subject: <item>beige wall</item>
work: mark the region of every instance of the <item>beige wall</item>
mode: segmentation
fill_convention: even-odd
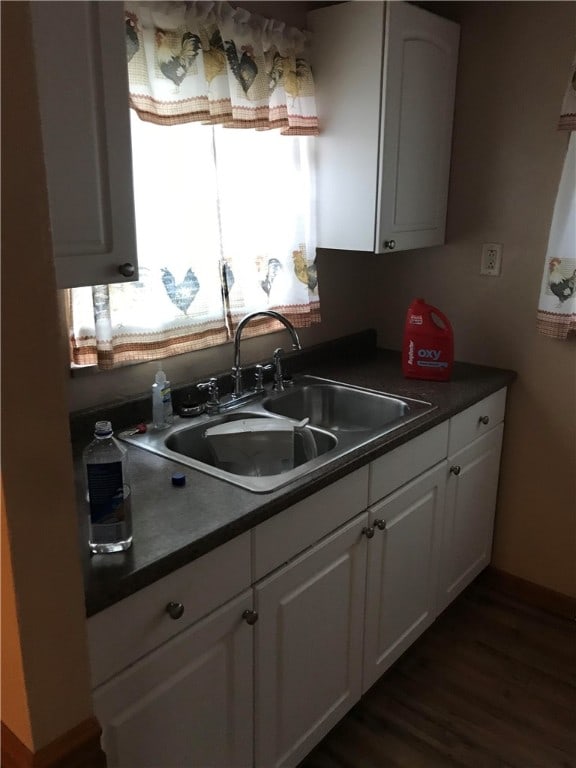
[[[25,682],[23,661],[20,643],[20,630],[18,619],[10,546],[3,493],[2,488],[1,503],[1,612],[1,644],[2,648],[1,669],[2,688],[1,707],[3,719],[14,733],[18,733],[21,741],[28,745],[32,744],[32,735]]]
[[[2,477],[4,500],[2,515],[2,720],[29,749],[36,751],[91,716],[91,708],[83,594],[64,378],[57,314],[55,283],[48,228],[48,217],[30,36],[28,3],[2,3],[2,161],[3,185],[2,208]],[[18,61],[18,86],[15,90],[13,62]]]
[[[504,447],[493,564],[504,570],[557,591],[576,596],[576,338],[564,343],[536,334],[536,309],[552,211],[568,136],[555,129],[575,45],[576,3],[545,2],[458,3],[462,29],[447,237],[447,247],[386,257],[379,263],[376,276],[382,294],[377,318],[380,344],[400,348],[405,307],[418,294],[445,311],[455,327],[456,358],[515,369],[519,376],[510,394]],[[501,278],[490,278],[478,275],[482,242],[503,243],[503,266]]]

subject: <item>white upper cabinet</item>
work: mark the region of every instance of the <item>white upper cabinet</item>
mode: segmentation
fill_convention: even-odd
[[[47,2],[31,3],[39,98],[57,283],[60,288],[118,282],[137,279],[137,265],[128,98],[128,85],[123,4],[118,2]]]
[[[313,64],[321,132],[317,145],[318,179],[318,243],[319,247],[380,253],[439,245],[444,243],[459,35],[459,25],[404,2],[364,2],[360,0],[311,11],[307,19],[313,34]]]

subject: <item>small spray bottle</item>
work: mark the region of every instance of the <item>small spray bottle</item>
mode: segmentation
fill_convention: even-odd
[[[152,386],[153,422],[154,429],[164,429],[170,426],[173,422],[173,412],[170,383],[167,379],[161,363],[159,363],[157,372],[155,378],[155,382]]]

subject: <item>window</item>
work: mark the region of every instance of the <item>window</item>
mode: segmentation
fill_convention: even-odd
[[[161,3],[163,29],[147,5],[126,4],[126,21],[132,112],[131,117],[136,218],[140,276],[138,282],[71,290],[72,361],[109,368],[130,362],[155,359],[229,341],[238,321],[248,312],[270,308],[284,312],[298,328],[320,320],[314,238],[313,135],[282,135],[281,130],[237,130],[226,125],[237,125],[234,109],[249,126],[262,123],[262,82],[266,87],[267,113],[272,116],[272,124],[289,133],[316,133],[313,125],[291,127],[278,97],[273,105],[271,96],[285,77],[293,75],[283,99],[296,106],[298,76],[305,84],[309,70],[294,53],[281,55],[270,29],[260,56],[255,52],[253,25],[247,32],[246,23],[255,19],[217,2],[218,15],[198,19],[191,10],[182,18],[182,4]],[[222,84],[215,90],[214,58],[219,52],[220,78],[231,84],[230,111],[221,107],[225,99],[215,99],[224,124],[207,125],[207,104],[214,95],[222,96]],[[238,60],[231,56],[231,45],[249,55],[251,84],[239,77]],[[275,325],[264,322],[255,331],[266,332]],[[178,75],[167,65],[173,60],[179,63]],[[204,101],[197,95],[202,87],[208,91]],[[232,34],[241,35],[236,44],[227,37]],[[250,32],[250,47],[242,40]],[[184,114],[175,116],[178,103]],[[221,27],[227,35],[217,38]],[[288,43],[294,49],[293,34]]]

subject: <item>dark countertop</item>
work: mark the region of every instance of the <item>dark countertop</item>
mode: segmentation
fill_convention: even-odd
[[[306,362],[307,373],[381,391],[432,402],[436,409],[366,447],[355,450],[331,464],[271,493],[256,494],[133,446],[128,446],[132,500],[134,542],[128,552],[89,556],[87,544],[87,505],[82,499],[82,461],[77,457],[77,486],[81,519],[82,551],[87,616],[91,616],[260,523],[311,494],[445,420],[512,382],[516,376],[513,371],[455,362],[451,382],[435,382],[405,379],[401,374],[400,353],[376,349],[364,359],[347,356],[331,361]],[[185,473],[187,481],[185,487],[174,487],[170,480],[175,471]]]

